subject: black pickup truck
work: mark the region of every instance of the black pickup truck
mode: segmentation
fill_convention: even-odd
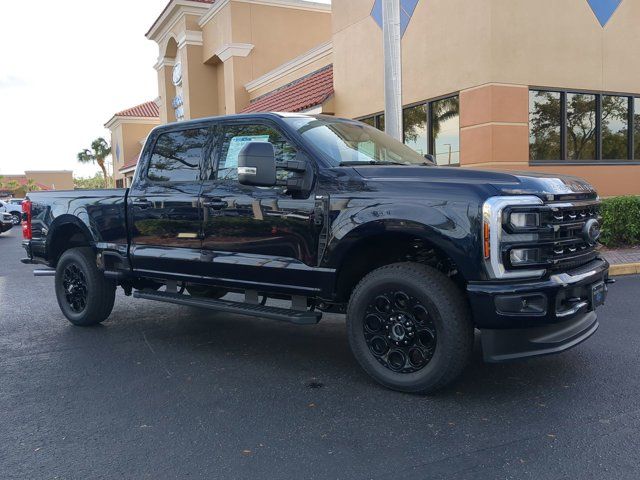
[[[346,313],[347,334],[354,356],[366,372],[386,387],[409,392],[431,392],[449,383],[461,373],[473,349],[475,328],[479,330],[485,361],[497,362],[563,351],[590,337],[598,327],[595,309],[605,301],[609,268],[596,249],[599,233],[598,196],[589,184],[575,177],[438,167],[396,140],[360,122],[331,117],[293,114],[253,114],[209,118],[156,127],[148,136],[130,189],[111,190],[32,192],[23,203],[24,263],[43,263],[49,266],[34,273],[55,276],[55,291],[61,311],[74,325],[95,325],[110,316],[117,286],[135,297],[280,320],[304,325],[317,323],[324,312]]]

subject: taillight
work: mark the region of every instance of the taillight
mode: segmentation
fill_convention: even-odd
[[[21,206],[22,204],[22,213],[23,211],[22,220],[22,224],[21,222],[22,228],[23,238],[27,240],[31,240],[32,238],[31,210],[32,206],[32,202],[28,200],[23,200]]]

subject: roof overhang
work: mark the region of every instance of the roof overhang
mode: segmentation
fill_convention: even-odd
[[[211,8],[212,4],[202,2],[187,0],[171,0],[160,15],[155,21],[145,35],[147,39],[159,42],[164,36],[173,26],[177,22],[186,15],[190,15],[202,16]]]
[[[107,122],[104,125],[105,128],[110,129],[117,128],[119,125],[127,123],[136,124],[146,124],[157,125],[161,123],[159,117],[143,117],[123,116],[119,116],[115,115]]]

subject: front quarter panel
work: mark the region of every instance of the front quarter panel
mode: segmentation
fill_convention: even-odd
[[[450,257],[467,280],[477,280],[482,279],[480,241],[480,207],[483,201],[491,192],[477,191],[467,186],[465,190],[455,185],[425,185],[394,182],[363,182],[361,188],[352,190],[349,194],[343,191],[335,191],[330,194],[330,223],[327,246],[323,261],[326,266],[337,268],[348,254],[349,250],[359,242],[380,234],[393,233],[409,234],[425,240]]]

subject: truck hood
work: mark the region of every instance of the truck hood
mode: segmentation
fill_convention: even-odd
[[[503,195],[532,194],[540,196],[558,196],[569,195],[592,196],[596,195],[595,189],[587,182],[580,178],[568,175],[549,174],[533,172],[478,170],[457,167],[399,166],[381,166],[370,165],[353,167],[357,174],[368,180],[382,182],[388,181],[397,182],[445,183],[463,185],[474,185],[483,186],[490,185]]]

